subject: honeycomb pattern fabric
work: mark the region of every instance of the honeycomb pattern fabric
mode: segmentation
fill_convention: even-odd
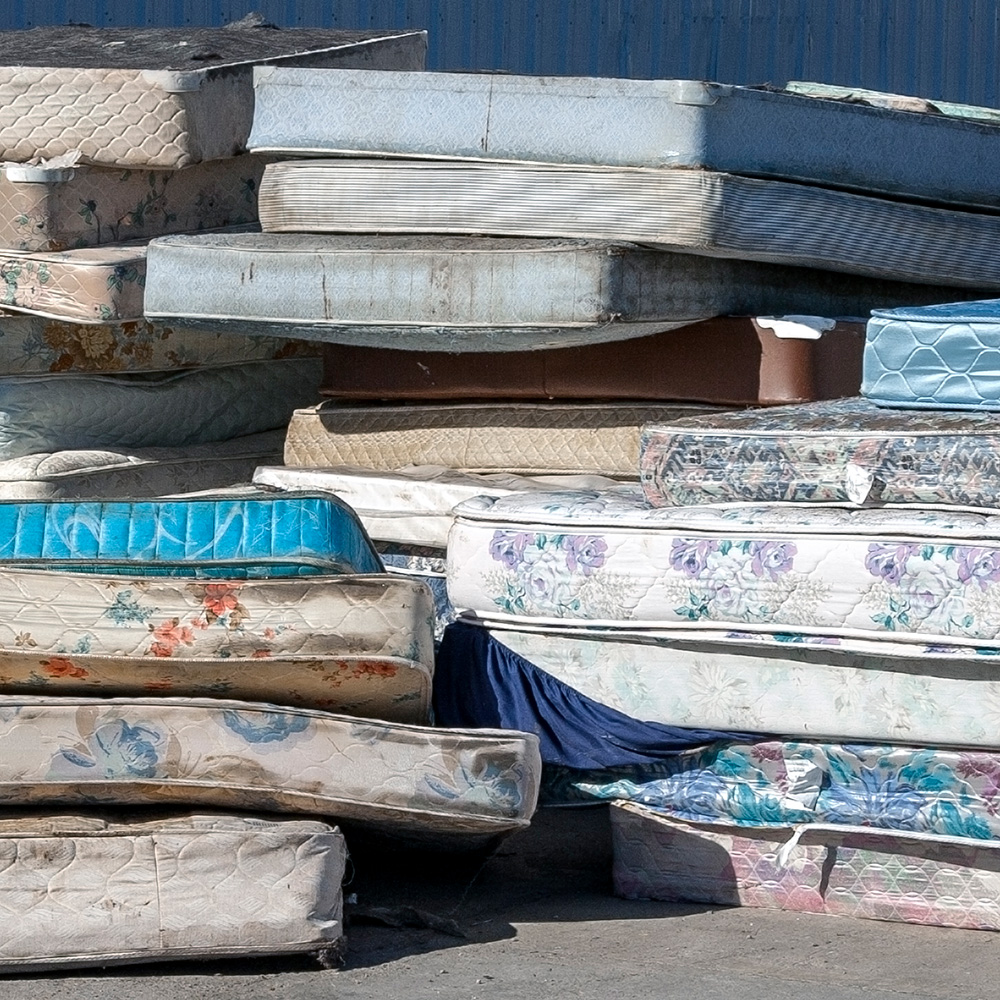
[[[625,803],[612,806],[613,874],[615,893],[624,897],[750,906],[943,926],[1000,930],[996,865],[997,842],[979,843],[953,838],[922,838],[897,832],[847,827],[805,827],[800,839],[791,844],[791,830],[755,830],[709,827],[682,822],[637,805]]]
[[[341,885],[346,865],[346,847],[338,829],[312,819],[276,821],[227,815],[196,814],[147,819],[54,814],[5,818],[0,824],[2,882],[0,972],[10,972],[183,959],[313,952],[320,953],[336,944],[343,934]]]
[[[83,803],[122,806],[183,804],[252,812],[316,814],[398,834],[430,837],[440,846],[472,846],[526,827],[536,805],[541,764],[536,736],[497,730],[446,730],[402,725],[291,707],[235,701],[188,698],[111,698],[0,696],[0,803],[51,806]]]
[[[48,571],[4,570],[0,572],[0,652],[4,664],[0,690],[34,693],[218,695],[326,709],[406,722],[427,722],[434,657],[432,634],[434,611],[429,591],[415,580],[389,576],[318,576],[303,580],[223,580],[208,583],[179,579],[148,579]]]

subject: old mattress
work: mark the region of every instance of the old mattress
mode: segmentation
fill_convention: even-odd
[[[427,722],[434,661],[431,594],[418,582],[385,574],[317,576],[302,579],[220,580],[209,582],[170,578],[143,580],[122,576],[14,569],[0,569],[0,691],[44,694],[219,696],[320,708],[406,722]]]
[[[0,377],[0,459],[6,460],[37,453],[80,449],[169,447],[197,445],[285,426],[294,410],[315,397],[319,376],[319,359],[306,358],[252,362],[162,374],[146,373],[101,375],[77,373]]]
[[[923,505],[936,503],[994,507],[1000,494],[1000,423],[994,413],[925,413],[880,408],[864,397],[776,408],[765,411],[719,412],[644,427],[641,439],[640,476],[647,500],[655,506],[679,506],[718,502],[809,502],[876,501]]]
[[[540,768],[537,739],[529,734],[492,730],[439,730],[268,704],[206,699],[37,697],[0,695],[0,802],[20,805],[105,804],[119,806],[182,804],[235,810],[317,814],[395,834],[422,837],[441,847],[482,845],[527,826],[536,804]]]
[[[966,303],[954,303],[906,309],[874,310],[868,324],[862,392],[866,397],[883,406],[928,409],[1000,409],[1000,299]]]
[[[1000,881],[996,869],[1000,841],[977,842],[964,839],[828,824],[796,828],[754,829],[689,824],[630,802],[612,805],[613,879],[616,894],[624,897],[751,906],[973,929],[1000,930],[1000,908],[996,901]]]
[[[285,448],[285,465],[309,467],[351,465],[387,472],[410,465],[437,465],[469,472],[538,475],[563,473],[634,477],[638,467],[639,428],[644,422],[703,411],[685,404],[571,403],[502,403],[419,405],[340,404],[332,401],[295,411],[289,424]]]
[[[0,171],[0,246],[19,251],[53,251],[154,237],[163,234],[251,223],[257,221],[257,192],[264,165],[260,158],[247,155],[198,164],[181,170],[127,170],[76,165],[72,154],[59,166],[6,163]]]
[[[381,73],[275,67],[256,71],[257,102],[250,147],[290,153],[365,152],[413,157],[483,159],[652,167],[685,167],[827,184],[836,177],[837,186],[936,201],[997,206],[997,193],[987,180],[997,145],[996,111],[980,110],[975,118],[950,114],[928,104],[915,114],[912,98],[903,111],[829,91],[804,94],[685,80],[641,80],[476,74]]]
[[[76,25],[0,33],[4,66],[0,68],[0,161],[27,162],[77,152],[82,162],[118,167],[167,169],[234,155],[245,150],[254,108],[252,73],[254,65],[271,63],[415,70],[423,67],[427,36],[422,32],[348,31],[317,29],[278,30],[245,21],[220,28],[155,29],[91,27]]]
[[[2,859],[0,972],[7,973],[180,959],[184,960],[310,952],[320,955],[337,945],[343,933],[341,887],[348,853],[339,830],[314,820],[277,820],[221,814],[171,814],[108,818],[95,814],[58,814],[6,816],[0,821],[0,855]]]
[[[267,167],[261,189],[260,215],[265,232],[376,232],[472,234],[625,241],[677,251],[825,269],[904,281],[989,288],[1000,287],[1000,267],[992,253],[1000,234],[1000,220],[994,214],[924,206],[820,187],[702,170],[663,170],[535,164],[344,160],[278,162]]]
[[[679,400],[740,405],[769,405],[857,395],[861,382],[861,360],[865,343],[864,323],[798,316],[794,317],[722,317],[672,331],[629,340],[625,349],[618,343],[539,351],[457,355],[324,344],[323,394],[338,399],[566,399]],[[705,362],[721,356],[728,358],[725,366]]]

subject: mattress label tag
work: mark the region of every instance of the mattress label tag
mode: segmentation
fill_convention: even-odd
[[[835,320],[817,316],[797,315],[787,316],[768,316],[756,317],[755,321],[761,328],[773,331],[776,337],[783,339],[795,339],[818,340],[824,332],[832,330],[837,325]]]
[[[812,760],[798,756],[784,758],[785,769],[788,783],[786,795],[808,809],[813,809],[817,800],[820,792],[824,771]]]
[[[871,471],[853,463],[848,463],[845,470],[844,488],[848,498],[851,502],[861,505],[868,503],[875,503],[880,500],[886,484],[883,480],[877,478]]]

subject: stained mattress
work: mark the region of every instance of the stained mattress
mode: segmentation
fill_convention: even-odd
[[[613,877],[615,892],[622,897],[750,906],[972,929],[1000,930],[997,866],[998,841],[979,842],[866,828],[825,825],[779,830],[711,827],[686,823],[628,802],[612,806]]]
[[[705,631],[790,632],[863,638],[890,632],[894,641],[976,646],[1000,641],[1000,617],[992,610],[1000,592],[1000,516],[990,510],[878,508],[739,504],[678,508],[650,508],[638,487],[627,485],[600,491],[520,494],[466,501],[457,508],[448,544],[448,589],[454,605],[490,620],[670,629],[696,627]]]
[[[355,715],[418,723],[427,722],[434,660],[431,593],[418,582],[385,574],[320,576],[303,579],[225,580],[201,582],[174,578],[145,580],[116,576],[9,569],[0,571],[0,656],[3,667],[0,690],[38,694],[219,696],[343,711]]]
[[[111,448],[177,447],[203,444],[279,428],[287,423],[296,408],[315,398],[319,375],[319,359],[306,358],[227,365],[163,374],[54,374],[0,377],[0,460],[54,451]]]
[[[537,799],[540,765],[536,738],[528,734],[491,730],[438,730],[261,703],[185,698],[90,699],[66,696],[46,697],[0,696],[0,801],[21,806],[95,804],[122,806],[179,804],[236,810],[322,815],[396,834],[425,838],[441,847],[483,844],[528,826]]]
[[[254,109],[252,67],[267,63],[415,70],[423,67],[427,36],[422,32],[354,32],[319,29],[275,30],[243,23],[222,28],[145,29],[93,28],[82,26],[47,27],[0,33],[0,49],[6,66],[0,68],[0,161],[24,162],[78,152],[82,162],[117,167],[168,169],[235,155],[245,149]]]
[[[880,405],[898,408],[1000,410],[1000,299],[967,303],[953,303],[909,309],[875,310],[868,324],[864,364],[863,395]]]
[[[563,473],[634,477],[638,466],[639,426],[662,415],[700,412],[697,407],[682,404],[568,403],[500,403],[386,406],[327,402],[307,409],[296,410],[289,424],[285,448],[285,464],[310,467],[350,465],[388,472],[409,465],[437,465],[469,472],[538,475]]]
[[[798,316],[794,317],[727,317],[628,341],[625,349],[617,343],[541,351],[457,355],[439,352],[420,352],[324,344],[323,394],[338,399],[567,399],[678,400],[741,405],[769,405],[857,395],[860,387],[865,334],[864,323]],[[727,365],[706,364],[706,358],[726,356]]]
[[[881,408],[869,400],[857,398],[776,408],[765,411],[720,412],[644,427],[641,440],[640,476],[647,500],[655,506],[678,506],[720,502],[870,502],[996,506],[1000,481],[1000,421],[991,413],[922,413]]]
[[[989,288],[1000,287],[1000,267],[992,250],[1000,237],[1000,218],[993,214],[923,206],[809,185],[700,170],[661,170],[533,164],[342,160],[292,161],[267,166],[261,190],[260,221],[267,232],[376,232],[472,234],[624,241],[684,252],[825,269],[904,281]]]
[[[830,272],[658,251],[627,244],[595,241],[444,236],[215,233],[157,238],[148,247],[144,314],[150,319],[213,330],[303,338],[357,346],[416,350],[478,352],[519,351],[599,343],[645,336],[719,315],[796,313],[825,316],[863,316],[873,307],[955,299],[956,293],[926,286],[856,277],[849,280]],[[970,289],[969,296],[983,298],[983,291]]]
[[[996,113],[987,109],[956,115],[927,104],[914,114],[912,101],[902,110],[865,103],[830,90],[809,94],[682,80],[640,80],[476,74],[380,73],[274,67],[256,71],[256,113],[249,143],[252,149],[296,153],[364,152],[412,157],[480,159],[650,167],[684,167],[829,184],[831,177],[842,187],[935,201],[997,206],[997,193],[988,182],[997,144]]]
[[[231,815],[183,814],[130,818],[56,814],[7,816],[0,822],[0,855],[3,859],[0,972],[22,972],[101,965],[311,952],[321,955],[337,946],[343,934],[341,888],[348,852],[338,829],[314,820],[271,820]]]

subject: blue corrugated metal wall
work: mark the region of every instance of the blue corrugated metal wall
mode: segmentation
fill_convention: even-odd
[[[219,25],[256,9],[278,25],[396,28],[428,28],[430,69],[491,69],[525,73],[705,78],[734,83],[757,83],[800,78],[1000,107],[997,51],[1000,43],[1000,4],[995,0],[8,0],[0,9],[0,28],[17,28],[73,21],[101,25]]]

